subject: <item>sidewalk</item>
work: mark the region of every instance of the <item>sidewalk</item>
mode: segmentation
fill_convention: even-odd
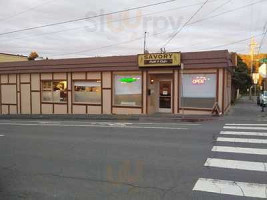
[[[214,120],[255,120],[255,119],[267,122],[267,108],[265,108],[265,112],[261,112],[261,107],[256,105],[256,100],[252,101],[246,95],[237,101],[235,105],[232,105],[228,113],[221,117],[209,115],[179,115],[159,113],[154,114],[150,115],[107,115],[103,114],[99,115],[0,115],[0,119],[6,120],[11,119],[23,119],[27,120],[28,119],[41,120],[45,119],[46,120],[76,120],[99,121],[110,121],[114,120],[127,121],[145,121],[150,122],[148,121],[161,122],[177,122],[181,121],[186,122],[198,122]]]
[[[163,114],[156,113],[158,114],[146,115],[107,115],[103,114],[99,115],[49,115],[0,115],[0,120],[21,119],[26,120],[30,119],[37,120],[77,120],[98,121],[110,121],[114,120],[129,121],[145,121],[150,122],[148,121],[161,122],[173,122],[177,121],[192,122],[198,122],[205,121],[214,120],[218,119],[218,117],[209,115],[179,115],[169,114],[161,113]]]
[[[261,112],[261,107],[257,105],[256,101],[256,97],[253,97],[253,100],[250,100],[248,96],[243,96],[242,98],[237,101],[235,105],[232,105],[232,106],[230,110],[225,116],[226,119],[230,119],[249,120],[257,120],[255,119],[262,120],[266,121],[267,124],[267,108],[265,108],[265,112]]]

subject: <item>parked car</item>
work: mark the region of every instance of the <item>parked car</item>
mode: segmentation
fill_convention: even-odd
[[[265,91],[261,94],[260,99],[260,105],[266,107],[267,103],[267,91]]]

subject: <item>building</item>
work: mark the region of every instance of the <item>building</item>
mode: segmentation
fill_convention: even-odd
[[[231,77],[232,69],[236,64],[236,58],[233,54],[229,54],[227,50],[198,52],[154,54],[102,57],[48,60],[0,63],[0,82],[1,86],[0,107],[0,113],[5,114],[151,114],[160,112],[178,114],[211,114],[213,106],[217,104],[223,114],[229,109],[231,101]]]
[[[12,54],[0,53],[0,62],[10,62],[23,61],[27,61],[28,59],[28,57],[26,56]]]

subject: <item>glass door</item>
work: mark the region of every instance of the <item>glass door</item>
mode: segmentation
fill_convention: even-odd
[[[159,81],[159,112],[163,112],[170,113],[172,112],[172,81]]]

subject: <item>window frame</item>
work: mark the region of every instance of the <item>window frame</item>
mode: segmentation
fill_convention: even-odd
[[[80,79],[76,79],[72,81],[72,104],[75,105],[89,105],[98,106],[102,106],[103,99],[103,95],[102,80],[100,79],[92,79],[88,80]],[[74,99],[74,95],[75,91],[74,86],[75,88],[75,82],[98,82],[96,81],[100,81],[100,102],[98,103],[82,102],[76,102]]]
[[[42,104],[68,104],[68,81],[63,79],[55,80],[47,79],[43,79],[39,82],[41,82],[41,91],[40,89],[41,94],[41,98],[40,100]],[[54,101],[53,94],[53,88],[54,82],[66,82],[66,88],[65,90],[67,93],[66,101]],[[43,92],[51,92],[52,94],[52,101],[44,101],[43,98]],[[44,90],[43,87],[43,82],[51,82],[52,86],[51,84],[51,90]]]
[[[111,95],[112,100],[112,107],[123,108],[136,108],[138,109],[143,108],[143,73],[141,72],[135,71],[133,72],[113,72],[112,75],[112,92],[111,90],[112,96]],[[140,105],[135,106],[129,105],[121,105],[115,104],[115,77],[116,75],[123,76],[133,76],[138,75],[140,76],[141,88],[141,95],[140,93],[141,97],[140,97],[141,99],[141,105],[139,106]]]
[[[218,73],[216,72],[197,72],[195,73],[183,73],[183,75],[200,75],[198,74],[205,75],[215,75],[216,78],[215,83],[215,97],[212,98],[214,98],[214,102],[215,104],[218,100]],[[179,109],[192,110],[198,110],[202,111],[200,110],[207,111],[205,110],[211,111],[212,109],[212,107],[208,108],[209,107],[188,107],[188,106],[186,107],[182,105],[183,101],[182,99],[183,97],[181,92],[179,92]],[[180,78],[180,82],[179,80],[180,86],[178,86],[179,90],[182,91],[184,90],[180,88],[184,86],[183,85],[182,80],[183,82],[181,75]]]

